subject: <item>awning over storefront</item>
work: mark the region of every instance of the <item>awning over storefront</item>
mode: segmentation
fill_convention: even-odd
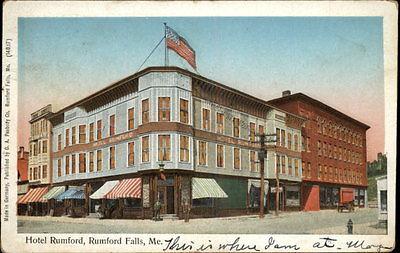
[[[105,196],[106,199],[130,198],[141,198],[141,190],[142,186],[141,182],[141,178],[134,178],[130,179],[124,179],[122,180],[108,193]]]
[[[54,187],[47,192],[47,193],[43,195],[43,198],[47,200],[51,199],[55,199],[58,196],[64,192],[65,192],[65,186],[57,186],[55,187]]]
[[[79,190],[77,191],[73,194],[69,196],[66,196],[65,199],[85,199],[85,195],[83,190]]]
[[[192,178],[192,199],[207,198],[228,198],[228,196],[218,184],[215,179],[211,178]]]
[[[259,179],[248,179],[248,192],[250,192],[250,189],[252,185],[255,187],[259,188],[261,187],[261,183]],[[269,184],[268,180],[264,180],[264,191],[266,195],[268,192],[269,186]]]
[[[105,198],[105,195],[111,191],[119,182],[120,181],[116,180],[114,181],[108,181],[103,184],[98,190],[91,195],[90,196],[91,199],[101,199]]]
[[[20,204],[24,204],[36,202],[47,202],[45,201],[47,200],[43,199],[43,195],[47,193],[48,189],[48,187],[39,187],[31,189],[20,199],[19,199],[17,203]]]
[[[62,193],[56,197],[56,200],[63,201],[61,200],[68,199],[74,199],[73,195],[79,191],[83,191],[82,187],[70,186],[68,190]],[[81,199],[79,198],[78,198],[76,199]]]

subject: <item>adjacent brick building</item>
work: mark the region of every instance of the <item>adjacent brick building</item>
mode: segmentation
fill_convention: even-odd
[[[336,207],[338,202],[345,202],[354,199],[356,205],[365,206],[367,182],[366,167],[366,131],[371,127],[333,108],[302,93],[298,93],[291,95],[289,91],[285,91],[281,98],[274,99],[269,101],[270,104],[308,119],[302,130],[302,161],[303,165],[302,192],[302,210],[317,210],[324,208]]]

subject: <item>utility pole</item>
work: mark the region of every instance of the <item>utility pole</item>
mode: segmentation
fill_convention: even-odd
[[[275,134],[267,134],[261,133],[260,135],[259,133],[260,150],[258,154],[258,158],[260,163],[260,211],[259,218],[264,218],[264,208],[265,188],[265,178],[264,180],[265,174],[265,170],[264,161],[267,157],[267,148],[266,143],[271,143],[277,141],[274,139],[270,140],[266,140],[266,137],[273,137],[277,135]]]

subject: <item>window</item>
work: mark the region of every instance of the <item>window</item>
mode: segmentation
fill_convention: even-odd
[[[202,111],[202,126],[203,130],[209,131],[210,129],[210,110],[208,109],[203,108]]]
[[[65,173],[66,175],[70,174],[70,163],[69,156],[66,156],[65,159]]]
[[[47,165],[43,165],[42,168],[42,177],[43,179],[47,178]]]
[[[317,119],[317,129],[318,133],[322,133],[322,127],[321,120],[318,116]]]
[[[293,165],[292,158],[290,157],[288,157],[288,173],[289,175],[293,175],[293,170],[292,167],[293,169]]]
[[[101,171],[102,169],[102,150],[97,150],[97,155],[96,153],[97,159],[97,171]]]
[[[336,144],[333,149],[333,158],[336,159],[337,159],[337,149]]]
[[[113,146],[109,148],[109,169],[115,169],[115,146]]]
[[[264,126],[263,125],[259,125],[259,134],[264,134]]]
[[[324,178],[323,176],[324,180],[327,180],[328,178],[328,168],[325,164],[324,169],[324,173],[325,171],[324,176]]]
[[[233,136],[235,137],[239,137],[240,133],[240,125],[239,127],[240,122],[239,118],[233,118]]]
[[[39,168],[35,167],[34,168],[34,180],[37,180],[38,178],[38,173],[37,169]],[[58,176],[61,176],[61,160],[58,161],[60,161],[59,165],[60,163],[59,167],[60,169],[59,172],[60,170],[60,175]]]
[[[86,154],[84,153],[80,153],[79,156],[79,173],[85,173],[86,171]]]
[[[306,165],[304,161],[302,161],[302,167],[303,169],[302,178],[305,178],[307,176],[308,170],[306,170]]]
[[[323,156],[326,157],[327,155],[327,145],[325,141],[323,144]]]
[[[224,134],[224,114],[222,113],[217,113],[217,133],[220,134]]]
[[[38,142],[38,153],[39,155],[42,151],[41,148],[42,150],[42,146],[41,143],[43,142],[39,141]]]
[[[131,166],[135,164],[134,159],[134,142],[129,142],[128,145],[128,166]]]
[[[341,160],[342,160],[342,149],[340,146],[338,149],[338,159]]]
[[[61,138],[62,137],[60,133],[58,136],[58,140],[57,144],[58,142],[57,149],[59,152],[61,149],[62,144],[61,139]],[[36,153],[35,155],[37,155],[37,150]]]
[[[169,161],[170,159],[170,135],[159,135],[158,138],[158,160],[161,161]]]
[[[142,137],[142,162],[149,162],[149,136],[144,136],[146,137]]]
[[[280,129],[278,128],[276,128],[276,145],[280,145],[281,140],[280,135]]]
[[[250,135],[249,133],[250,137],[250,141],[253,141],[254,143],[255,139],[256,127],[255,123],[251,122],[250,123]]]
[[[318,176],[317,174],[318,179],[322,179],[321,178],[323,172],[322,171],[322,166],[320,163],[318,166]]]
[[[286,156],[284,155],[282,156],[281,157],[281,169],[282,169],[281,173],[284,174],[286,173]]]
[[[170,121],[170,97],[159,97],[158,100],[158,121]]]
[[[333,167],[330,166],[329,169],[329,181],[333,181],[334,177]]]
[[[294,137],[294,150],[297,151],[298,151],[299,147],[299,139],[297,134],[295,134]]]
[[[142,124],[145,124],[149,122],[149,99],[146,99],[142,100]]]
[[[61,161],[61,159],[58,159],[57,165],[58,177],[61,177],[62,173],[61,164],[62,166]],[[36,181],[37,174],[37,170],[35,169],[37,169],[35,166],[34,171],[34,178]]]
[[[276,174],[281,172],[281,157],[278,155],[276,155],[276,165],[275,172]]]
[[[76,127],[72,127],[72,145],[76,144]]]
[[[310,178],[311,178],[311,164],[312,163],[308,162],[307,167],[308,172],[307,173],[307,177]]]
[[[306,151],[309,152],[310,152],[310,141],[311,143],[310,137],[307,137],[306,140]]]
[[[240,150],[241,149],[237,148],[232,149],[234,150],[234,169],[240,169],[241,164],[240,163]]]
[[[82,143],[86,143],[86,125],[80,125],[79,128],[79,143],[82,144]]]
[[[224,167],[224,146],[219,144],[217,144],[217,167]]]
[[[97,122],[97,140],[101,140],[102,138],[102,122],[103,121],[99,120]]]
[[[328,154],[329,158],[332,158],[332,152],[333,154],[332,149],[332,145],[330,144],[328,144]]]
[[[92,123],[94,122],[90,123],[89,128],[89,142],[93,142],[94,140],[94,123]]]
[[[66,129],[65,136],[65,145],[66,147],[69,146],[69,129]]]
[[[381,208],[380,206],[381,211],[387,211],[387,190],[380,190],[380,200]]]
[[[76,155],[74,154],[72,155],[71,156],[71,173],[74,174],[76,173]]]
[[[111,115],[109,118],[109,136],[111,136],[115,135],[115,115]]]
[[[298,177],[299,177],[299,160],[298,159],[294,159],[295,176]]]
[[[338,169],[336,166],[335,169],[334,181],[338,181]]]
[[[89,172],[93,172],[94,170],[94,152],[90,152],[89,155]]]
[[[47,153],[47,140],[43,140],[42,145],[42,151],[43,153]]]
[[[180,139],[180,161],[183,162],[189,162],[189,137],[187,136],[182,136],[181,134]]]
[[[129,108],[128,111],[128,130],[130,130],[134,129],[134,108]]]
[[[282,147],[286,147],[286,140],[285,139],[286,135],[286,131],[285,130],[281,130],[281,145]]]
[[[303,134],[302,136],[302,146],[301,144],[302,148],[301,151],[304,151],[302,152],[306,151],[306,138]]]
[[[180,99],[180,122],[183,123],[187,124],[189,123],[188,110],[188,101],[184,99]]]
[[[292,149],[292,134],[291,133],[287,133],[287,140],[288,144],[287,148],[290,149]]]
[[[251,172],[257,172],[258,170],[256,160],[256,151],[251,150],[250,153],[250,168]]]
[[[318,155],[321,156],[322,155],[321,142],[322,141],[318,141],[317,144],[318,151]]]
[[[203,165],[206,166],[207,164],[207,143],[203,141],[199,141],[198,143],[199,147],[199,165]]]

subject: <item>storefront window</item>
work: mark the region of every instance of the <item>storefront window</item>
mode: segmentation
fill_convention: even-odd
[[[286,206],[291,207],[295,206],[296,207],[300,206],[300,198],[299,187],[297,186],[287,186],[285,187],[286,193],[285,191],[286,199]]]
[[[250,206],[251,208],[255,207],[259,207],[260,205],[260,188],[253,185],[251,185],[249,194],[250,196]]]
[[[380,191],[380,195],[381,205],[380,207],[381,211],[387,211],[387,192],[385,189],[384,191]]]
[[[201,198],[199,199],[193,199],[193,201],[192,206],[199,207],[211,207],[212,205],[212,199],[210,198]]]
[[[137,207],[135,208],[141,207],[141,199],[133,198],[128,198],[124,199],[124,206],[127,207],[133,208]]]

